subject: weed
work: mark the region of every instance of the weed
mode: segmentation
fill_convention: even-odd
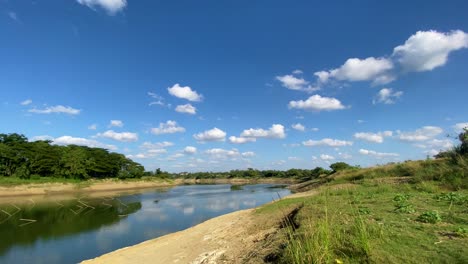
[[[409,214],[416,212],[415,211],[414,207],[410,204],[405,202],[398,202],[400,203],[396,203],[395,206],[394,212],[398,213],[402,213]]]
[[[426,211],[417,217],[416,221],[422,222],[425,223],[429,223],[434,224],[442,221],[442,217],[440,215],[437,211]]]

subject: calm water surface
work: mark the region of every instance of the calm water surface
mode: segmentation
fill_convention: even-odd
[[[82,197],[67,201],[55,201],[44,204],[35,203],[33,199],[21,206],[17,204],[8,204],[0,205],[0,263],[76,263],[86,259],[93,258],[117,249],[135,244],[170,233],[182,230],[217,216],[238,210],[250,208],[275,200],[290,193],[287,189],[277,188],[273,185],[267,184],[245,185],[239,188],[228,185],[192,185],[180,186],[168,189],[151,190],[143,193],[113,197],[95,198]]]

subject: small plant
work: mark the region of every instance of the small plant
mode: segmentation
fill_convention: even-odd
[[[400,203],[396,203],[395,206],[394,212],[399,213],[403,213],[410,214],[415,212],[415,211],[414,207],[410,204],[406,202],[398,202]]]
[[[455,231],[454,233],[458,236],[460,237],[464,237],[468,236],[468,228],[462,227],[458,227]]]
[[[359,214],[364,215],[370,214],[370,209],[367,207],[359,207],[358,210]]]
[[[429,223],[434,224],[442,221],[442,217],[440,215],[437,211],[426,211],[417,217],[416,221],[422,222],[425,223]]]
[[[397,194],[393,199],[393,201],[398,202],[404,202],[409,201],[407,200],[411,197],[410,196],[409,194]]]
[[[449,192],[451,193],[446,193],[438,195],[437,194],[434,198],[439,201],[447,201],[451,203],[460,204],[464,203],[468,201],[468,197],[464,196],[463,194],[455,192]]]

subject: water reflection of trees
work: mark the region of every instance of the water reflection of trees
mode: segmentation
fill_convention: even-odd
[[[140,210],[142,206],[139,201],[122,201],[117,198],[107,198],[96,200],[77,200],[70,202],[58,202],[50,204],[34,204],[18,207],[13,204],[0,206],[0,256],[4,254],[10,247],[17,245],[27,245],[32,244],[39,239],[46,240],[54,239],[97,229],[103,226],[111,225],[119,221],[127,216]]]

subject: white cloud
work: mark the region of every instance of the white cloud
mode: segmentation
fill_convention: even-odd
[[[400,98],[403,94],[403,92],[401,91],[395,91],[395,92],[390,88],[384,88],[380,90],[373,101],[373,104],[381,103],[386,104],[394,104],[396,100]]]
[[[32,103],[32,100],[31,99],[27,99],[23,101],[20,103],[20,104],[24,106],[28,105]]]
[[[158,128],[153,128],[151,129],[151,133],[158,135],[163,134],[182,133],[185,132],[185,128],[178,125],[176,121],[169,120],[165,122],[167,123],[160,123]]]
[[[242,157],[246,158],[250,157],[254,157],[255,155],[255,153],[251,151],[246,151],[248,152],[244,152],[240,155],[242,155]]]
[[[298,161],[303,160],[301,158],[293,156],[288,157],[288,160],[293,161]]]
[[[284,130],[284,126],[280,124],[273,124],[268,130],[260,129],[254,129],[252,128],[245,130],[241,133],[241,137],[256,138],[270,138],[281,139],[286,137],[285,131]]]
[[[326,82],[332,78],[342,81],[373,81],[374,83],[381,84],[390,82],[395,78],[388,73],[393,67],[392,61],[386,58],[378,58],[370,57],[362,60],[357,58],[351,58],[346,61],[343,65],[338,68],[327,71],[321,71],[314,73],[322,83]]]
[[[423,148],[429,148],[434,149],[445,150],[449,149],[453,147],[453,143],[451,139],[434,139],[418,144],[415,144],[416,147]]]
[[[459,133],[463,132],[464,127],[465,128],[468,128],[468,122],[464,122],[466,123],[458,123],[453,126],[453,127],[457,133]]]
[[[399,139],[403,141],[415,142],[416,141],[424,141],[429,140],[439,135],[443,132],[443,129],[439,127],[431,126],[425,126],[421,128],[411,132],[404,132],[396,131],[399,135]]]
[[[203,96],[195,91],[194,91],[188,86],[182,87],[178,83],[168,88],[168,92],[172,95],[179,98],[186,99],[190,101],[194,101],[197,102],[202,100]]]
[[[196,140],[200,142],[219,141],[225,141],[226,134],[227,133],[223,131],[215,127],[215,128],[193,135],[193,136]]]
[[[394,48],[393,54],[401,65],[405,71],[415,71],[419,72],[432,70],[437,67],[445,65],[447,61],[450,52],[464,48],[468,48],[468,34],[460,30],[452,31],[448,33],[439,32],[431,30],[432,31],[419,31],[406,40],[404,44]]]
[[[183,105],[178,105],[175,110],[177,112],[191,114],[196,114],[196,108],[190,104],[187,104]]]
[[[319,128],[311,128],[311,132],[312,131],[316,132],[319,131]]]
[[[256,138],[240,137],[230,136],[229,139],[230,142],[234,144],[242,144],[250,142],[255,142],[256,140]]]
[[[294,74],[298,75],[303,74],[303,71],[299,69],[297,69],[293,71],[293,75]]]
[[[148,92],[148,95],[153,99],[149,104],[149,106],[155,105],[164,106],[170,107],[172,105],[170,104],[166,104],[164,98],[161,96],[157,94],[152,92]]]
[[[329,160],[333,160],[336,158],[330,155],[325,154],[321,154],[320,157],[320,159],[327,161]]]
[[[122,121],[120,120],[111,120],[109,126],[110,127],[123,127],[124,125]]]
[[[386,153],[373,151],[371,150],[361,149],[360,148],[359,153],[363,155],[367,155],[376,157],[380,158],[387,157],[398,157],[399,155],[400,154],[392,153]]]
[[[39,136],[35,136],[30,140],[33,141],[39,141],[52,140],[53,142],[54,138],[51,136],[45,135],[41,135]]]
[[[308,81],[304,80],[306,79],[296,77],[292,75],[285,75],[283,76],[276,76],[276,79],[281,82],[282,86],[288,89],[293,90],[309,92],[312,92],[320,89],[321,88],[311,86]]]
[[[54,144],[61,145],[76,145],[92,147],[109,149],[110,150],[115,150],[118,148],[117,147],[113,145],[109,145],[101,143],[95,140],[92,140],[83,138],[67,136],[63,136],[61,137],[55,138],[53,141]]]
[[[354,133],[354,138],[363,140],[376,143],[381,143],[384,141],[384,137],[390,137],[394,134],[393,133],[392,131],[385,131],[376,133],[364,132]]]
[[[27,111],[29,112],[39,114],[44,114],[59,113],[63,113],[73,115],[77,115],[79,114],[81,110],[72,108],[73,107],[58,105],[56,106],[47,107],[43,109],[38,109],[34,108]]]
[[[210,155],[212,158],[219,159],[235,158],[240,156],[241,155],[237,149],[227,150],[219,148],[212,148],[214,149],[209,149],[204,152],[206,154]]]
[[[186,146],[184,149],[184,153],[189,154],[195,154],[197,152],[197,148],[192,146]]]
[[[140,148],[147,149],[159,149],[172,146],[174,145],[174,143],[166,141],[153,143],[146,141],[148,142],[144,142],[141,146],[140,144]]]
[[[134,142],[138,140],[138,136],[137,133],[125,132],[118,133],[120,132],[114,132],[113,130],[108,130],[103,133],[99,133],[95,136],[100,137],[112,139],[117,141],[126,142]]]
[[[303,131],[301,132],[305,131],[305,126],[299,123],[295,124],[294,123],[291,127],[296,130],[301,131]]]
[[[88,129],[91,130],[96,130],[97,128],[97,124],[92,124],[88,126]]]
[[[78,4],[85,5],[94,10],[96,6],[99,6],[104,9],[110,14],[112,15],[122,10],[126,7],[127,3],[127,0],[77,0]]]
[[[345,109],[345,108],[339,100],[335,98],[325,97],[323,97],[319,95],[314,95],[309,97],[306,101],[301,100],[297,101],[290,101],[288,106],[290,109],[293,108],[306,110],[317,111],[328,111]]]
[[[325,146],[334,147],[351,146],[353,143],[354,142],[341,140],[326,138],[323,139],[318,141],[314,140],[310,140],[302,142],[303,145],[306,146],[310,147],[315,146]]]
[[[155,155],[163,154],[167,153],[167,150],[165,149],[150,149],[147,151],[150,155],[154,156]]]

